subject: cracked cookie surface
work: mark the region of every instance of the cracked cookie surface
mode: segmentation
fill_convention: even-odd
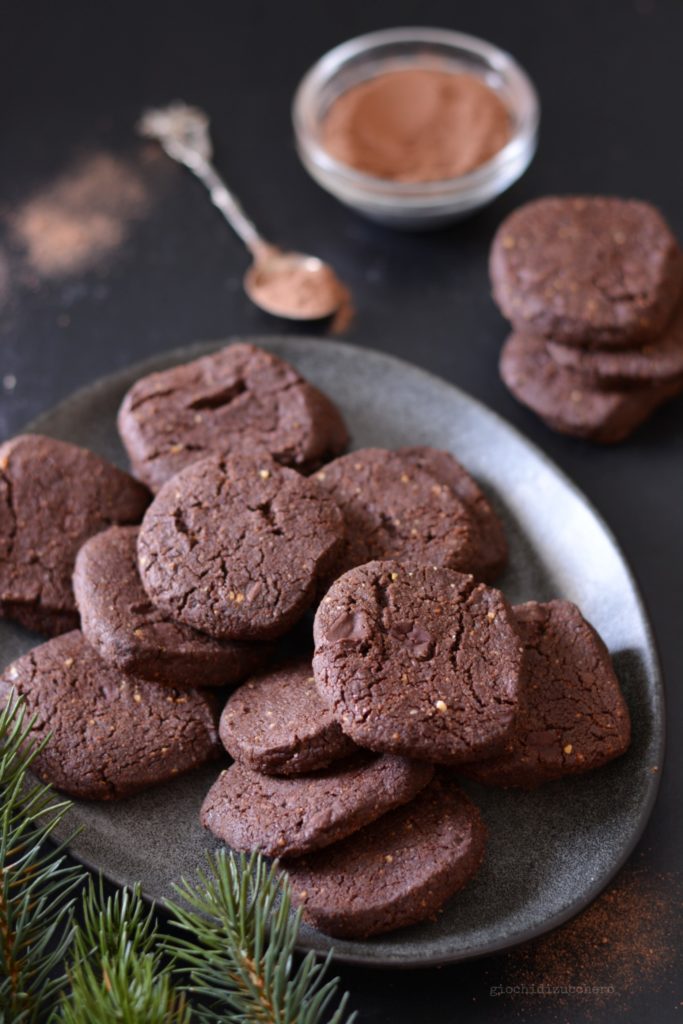
[[[320,769],[352,753],[357,747],[342,731],[330,710],[317,693],[310,654],[292,660],[252,677],[231,695],[221,715],[219,732],[223,744],[232,757],[245,763],[256,770],[269,774],[291,775]]]
[[[299,856],[332,844],[357,831],[390,810],[409,801],[430,782],[434,771],[431,765],[392,755],[375,755],[360,751],[346,762],[315,773],[285,778],[260,774],[243,763],[236,762],[221,774],[207,795],[201,811],[201,823],[235,850],[260,851],[269,856]]]
[[[12,688],[26,699],[27,716],[37,716],[29,739],[38,743],[50,736],[31,768],[42,780],[78,799],[109,800],[120,798],[165,781],[217,757],[220,751],[217,733],[218,705],[211,691],[179,690],[127,676],[105,664],[77,629],[38,646],[3,670],[0,685],[0,700],[6,700]]]
[[[683,258],[678,243],[660,213],[648,203],[609,197],[546,197],[526,204],[507,217],[496,232],[491,251],[490,273],[494,297],[501,310],[517,330],[548,337],[564,344],[597,347],[626,347],[656,339],[668,322],[683,289]]]
[[[414,458],[402,457],[400,452],[368,447],[333,460],[314,476],[340,507],[344,517],[347,539],[335,569],[337,576],[354,567],[376,559],[395,559],[446,566],[467,572],[477,563],[479,538],[477,528],[469,509],[452,488],[429,471]]]
[[[271,653],[270,646],[264,643],[250,645],[218,640],[171,619],[152,604],[142,585],[137,568],[137,527],[113,527],[88,540],[78,552],[73,580],[84,635],[104,660],[128,674],[175,686],[192,687],[235,685],[256,669],[262,667]]]
[[[38,632],[57,634],[78,626],[78,614],[71,581],[77,551],[85,540],[114,523],[135,523],[140,521],[150,498],[148,490],[127,474],[86,449],[45,436],[25,434],[0,445],[0,608],[2,615]]]
[[[484,856],[486,831],[477,808],[454,784],[436,779],[411,802],[387,814],[355,835],[331,847],[285,864],[291,883],[294,902],[302,906],[304,919],[327,934],[347,938],[362,938],[407,926],[434,917],[446,901],[458,892],[476,873]]]
[[[446,764],[475,760],[505,749],[513,733],[518,702],[523,650],[510,607],[500,592],[452,570],[428,566],[409,567],[394,561],[378,561],[356,568],[337,580],[321,603],[314,622],[315,647],[314,672],[318,688],[344,730],[358,745]]]
[[[432,474],[439,482],[448,486],[465,505],[476,526],[477,540],[474,546],[474,553],[467,571],[483,582],[490,582],[501,573],[507,562],[508,548],[502,522],[485,494],[471,475],[450,452],[426,446],[417,446],[398,449],[397,455]]]
[[[212,453],[226,455],[236,451],[268,451],[277,462],[308,472],[344,451],[349,437],[341,413],[327,396],[305,380],[290,364],[251,344],[237,343],[194,361],[143,377],[127,392],[118,415],[118,428],[136,475],[154,491],[182,468]]]
[[[464,774],[478,781],[494,785],[534,788],[544,782],[595,769],[624,753],[630,743],[630,717],[607,648],[593,627],[585,620],[576,606],[566,601],[557,600],[546,603],[530,602],[512,607],[526,650],[524,679],[516,734],[509,752],[490,760],[463,767]]]
[[[334,563],[343,542],[344,528],[340,511],[315,481],[278,464],[267,456],[237,455],[226,458],[212,456],[188,467],[164,485],[145,514],[138,538],[138,564],[142,582],[153,603],[173,618],[215,637],[247,641],[273,638],[284,634],[305,612],[316,597],[319,584]]]

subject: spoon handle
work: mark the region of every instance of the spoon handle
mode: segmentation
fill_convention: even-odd
[[[188,168],[206,187],[213,203],[220,211],[236,233],[255,257],[275,248],[264,239],[244,210],[238,199],[218,173],[211,161],[212,150],[207,115],[199,109],[182,103],[175,103],[165,108],[149,110],[145,112],[138,125],[139,134],[157,139],[170,157]]]
[[[202,160],[190,168],[208,190],[212,202],[223,215],[229,224],[251,252],[255,256],[270,246],[260,234],[253,222],[247,215],[236,196],[228,187],[211,162]]]

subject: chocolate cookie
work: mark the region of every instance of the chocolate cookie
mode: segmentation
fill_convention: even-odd
[[[448,486],[466,506],[477,528],[476,554],[468,571],[484,582],[490,582],[501,573],[507,563],[508,548],[502,522],[476,481],[451,453],[426,446],[399,449],[397,454],[434,476],[439,482]]]
[[[576,371],[594,388],[626,388],[639,385],[664,384],[683,378],[683,303],[679,305],[673,319],[658,339],[635,348],[617,351],[588,350],[562,345],[552,341],[547,342],[548,351],[554,361],[561,366]]]
[[[332,844],[355,832],[388,811],[409,801],[428,784],[433,775],[433,766],[390,755],[373,755],[363,752],[343,764],[316,773],[286,778],[263,775],[237,761],[222,773],[207,795],[201,810],[201,823],[234,850],[261,851],[267,855],[296,857]]]
[[[600,637],[571,602],[556,600],[546,603],[530,602],[514,607],[515,617],[526,647],[525,676],[516,735],[510,751],[495,758],[463,767],[463,773],[478,781],[494,785],[533,788],[544,782],[597,768],[626,751],[630,741],[630,719],[608,651]]]
[[[683,390],[683,379],[660,385],[626,389],[600,390],[590,387],[582,376],[574,370],[559,366],[550,355],[544,340],[531,335],[511,334],[501,351],[500,374],[505,384],[517,400],[532,410],[550,427],[558,432],[602,443],[616,443],[626,438],[652,414],[656,408]]]
[[[483,858],[486,832],[477,809],[455,785],[435,781],[412,802],[386,815],[357,834],[327,849],[286,864],[295,903],[302,905],[304,919],[325,933],[344,938],[362,938],[404,927],[434,917],[446,902],[474,876]]]
[[[186,364],[140,378],[125,396],[118,417],[119,431],[136,474],[154,491],[181,469],[207,455],[258,450],[268,451],[279,463],[309,472],[345,450],[349,437],[340,413],[327,396],[307,382],[293,367],[276,356],[250,344],[237,343]]]
[[[345,531],[339,509],[313,479],[308,479],[291,469],[279,466],[267,456],[235,455],[228,458],[213,456],[187,467],[161,489],[145,515],[138,539],[138,558],[142,583],[153,603],[171,617],[215,637],[242,640],[266,639],[282,635],[303,615],[314,599],[321,579],[328,573],[342,546]]]
[[[452,489],[418,464],[415,459],[405,458],[398,452],[374,447],[353,452],[330,463],[317,473],[315,477],[339,506],[344,517],[347,537],[346,545],[335,568],[337,576],[349,569],[375,559],[395,558],[404,561],[442,565],[466,571],[476,564],[479,540],[477,528],[467,507]]]
[[[33,763],[32,770],[44,781],[78,799],[109,800],[120,798],[170,779],[217,757],[220,751],[216,727],[218,708],[211,692],[198,690],[182,691],[128,677],[106,664],[76,630],[36,647],[4,670],[0,684],[0,700],[5,701],[13,689],[25,698],[28,716],[37,716],[29,738],[37,743],[48,741]]]
[[[180,687],[235,685],[265,663],[271,651],[267,644],[249,645],[214,639],[166,616],[151,603],[141,583],[137,566],[137,527],[113,527],[88,540],[78,552],[73,580],[74,590],[81,618],[82,631],[104,660],[127,674]]]
[[[644,343],[657,337],[665,327],[683,290],[683,259],[677,241],[658,211],[647,203],[614,197],[547,197],[528,203],[511,214],[500,226],[493,241],[490,263],[494,299],[516,330],[544,336],[569,346],[623,347]]]
[[[0,446],[0,614],[38,632],[57,634],[78,626],[78,616],[71,581],[76,553],[85,540],[113,523],[138,523],[149,501],[148,491],[130,476],[91,452],[77,446],[47,437],[26,434],[17,437]]]
[[[523,649],[510,608],[501,593],[449,569],[427,566],[410,568],[394,561],[368,563],[347,573],[334,584],[319,607],[314,624],[315,643],[314,672],[318,688],[345,731],[358,745],[446,764],[475,760],[505,750],[514,732]]]
[[[260,772],[285,775],[308,772],[325,767],[356,750],[355,744],[346,736],[317,692],[309,655],[295,659],[250,679],[235,691],[228,701],[221,716],[219,732],[222,743],[233,758]]]

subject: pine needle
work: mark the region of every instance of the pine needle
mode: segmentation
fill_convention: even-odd
[[[226,1006],[234,1012],[228,1020],[243,1024],[343,1024],[348,1000],[346,993],[339,1001],[337,994],[338,979],[324,981],[330,958],[318,963],[313,953],[306,954],[297,969],[293,958],[300,924],[300,912],[291,915],[291,896],[288,878],[274,865],[269,867],[260,855],[236,857],[221,850],[208,859],[207,870],[198,870],[196,884],[184,880],[174,887],[182,902],[169,902],[172,923],[180,933],[163,941],[166,949],[190,977],[189,991],[201,997],[203,1005],[197,1010],[198,1018],[207,1024],[226,1021]]]
[[[90,881],[82,896],[80,925],[74,919],[74,894],[87,876],[79,866],[70,866],[64,856],[69,839],[55,844],[50,837],[72,807],[71,801],[57,799],[49,786],[30,781],[29,768],[49,737],[36,746],[31,738],[34,719],[27,720],[24,701],[11,694],[0,714],[0,1024],[36,1024],[49,1018],[52,1024],[234,1024],[351,1024],[356,1016],[346,1017],[348,995],[338,996],[338,979],[325,980],[331,956],[321,963],[310,952],[296,967],[295,950],[301,913],[291,914],[291,895],[287,877],[258,854],[248,858],[221,851],[208,859],[206,870],[199,870],[194,884],[184,880],[174,888],[182,902],[168,905],[177,935],[165,938],[157,932],[153,912],[144,906],[139,887],[105,898],[102,885]],[[194,996],[202,1003],[191,1012],[189,997]]]
[[[27,720],[23,701],[11,695],[0,713],[0,1019],[15,1024],[32,1024],[42,1019],[65,981],[61,964],[72,939],[74,891],[85,877],[81,867],[68,865],[64,854],[65,844],[52,845],[46,842],[72,806],[69,801],[57,801],[48,785],[29,783],[28,771],[41,746],[31,747],[30,736],[34,720]]]
[[[190,1010],[185,996],[174,988],[171,965],[163,962],[152,910],[145,907],[139,888],[118,891],[113,897],[105,898],[101,880],[98,886],[91,880],[83,898],[82,923],[76,929],[72,959],[68,972],[70,991],[64,994],[53,1020],[69,1024],[190,1024]]]

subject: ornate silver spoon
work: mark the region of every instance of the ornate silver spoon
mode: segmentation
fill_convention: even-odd
[[[245,274],[243,282],[246,293],[256,305],[270,314],[293,320],[309,320],[322,319],[337,311],[345,296],[345,290],[329,265],[316,257],[298,252],[283,251],[263,238],[212,164],[212,150],[208,117],[201,109],[177,102],[163,108],[146,110],[136,128],[141,135],[158,140],[167,154],[193,172],[208,189],[212,201],[252,254],[253,262]]]

